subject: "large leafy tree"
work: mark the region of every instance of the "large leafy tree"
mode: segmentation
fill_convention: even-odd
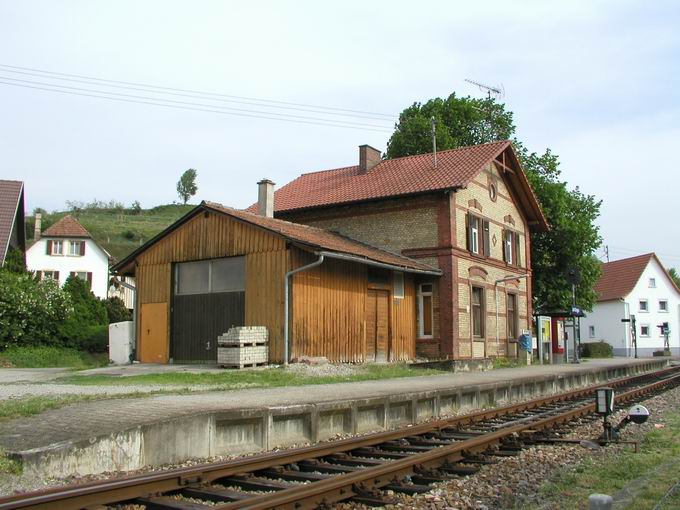
[[[676,286],[680,288],[680,274],[678,274],[678,271],[674,268],[670,268],[668,271],[671,278],[675,284]]]
[[[595,221],[599,215],[600,201],[581,192],[578,187],[571,188],[561,178],[558,156],[548,149],[542,154],[531,152],[516,138],[512,112],[506,111],[505,106],[491,98],[477,99],[451,94],[447,99],[435,98],[423,104],[415,103],[401,113],[393,134],[388,143],[386,157],[391,158],[432,152],[431,120],[434,116],[438,151],[504,139],[513,139],[514,148],[543,209],[551,228],[549,232],[532,234],[531,252],[534,290],[534,308],[538,311],[568,310],[571,305],[571,287],[567,275],[570,268],[576,268],[580,275],[580,283],[577,288],[577,304],[587,310],[591,310],[596,298],[593,287],[600,274],[600,264],[594,254],[602,242]]]
[[[176,188],[179,196],[182,200],[185,205],[190,198],[196,194],[198,188],[196,183],[197,173],[196,169],[188,169],[181,175]]]

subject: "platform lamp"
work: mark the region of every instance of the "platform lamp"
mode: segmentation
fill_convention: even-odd
[[[614,389],[610,387],[601,387],[596,389],[596,413],[603,416],[603,427],[604,429],[603,438],[605,442],[611,441],[613,437],[611,425],[608,421],[608,416],[612,414],[614,410]]]

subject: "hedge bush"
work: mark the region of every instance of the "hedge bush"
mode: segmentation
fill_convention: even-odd
[[[106,306],[103,301],[99,300],[91,291],[88,283],[78,277],[70,276],[64,284],[63,290],[70,295],[74,312],[67,317],[59,326],[59,331],[63,346],[90,352],[105,352],[108,348],[108,316]]]
[[[613,357],[613,347],[609,344],[603,341],[597,342],[582,343],[580,346],[580,356],[590,358],[609,358]]]
[[[66,319],[72,315],[73,307],[69,294],[60,289],[57,283],[50,279],[40,280],[29,273],[19,273],[6,270],[0,270],[0,350],[13,346],[42,345],[57,345],[61,343],[60,326]]]

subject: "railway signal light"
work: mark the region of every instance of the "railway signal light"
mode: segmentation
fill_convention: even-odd
[[[614,407],[614,392],[613,388],[609,387],[604,387],[596,389],[596,412],[601,415],[605,416],[605,417],[613,413]]]

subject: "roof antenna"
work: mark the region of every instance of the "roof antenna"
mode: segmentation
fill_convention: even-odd
[[[481,91],[486,91],[488,95],[488,99],[492,99],[491,98],[492,93],[498,101],[505,97],[505,92],[504,88],[502,84],[498,86],[491,86],[466,78],[464,81],[477,86]]]
[[[432,137],[433,147],[433,164],[434,168],[437,168],[437,163],[436,142],[435,121],[435,117],[433,116],[432,115],[431,120]]]

